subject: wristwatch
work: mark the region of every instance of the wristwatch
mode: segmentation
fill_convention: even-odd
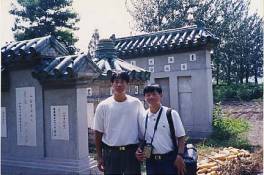
[[[182,156],[180,157],[184,158],[184,154],[182,153],[178,153],[177,155]]]

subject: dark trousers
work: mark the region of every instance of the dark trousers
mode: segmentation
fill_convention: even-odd
[[[177,168],[174,166],[174,162],[176,158],[176,154],[174,153],[172,153],[170,154],[161,160],[156,160],[152,158],[146,160],[146,167],[147,175],[165,175],[170,174],[177,175]]]
[[[139,161],[136,159],[135,154],[137,147],[133,148],[132,148],[125,150],[119,150],[108,148],[104,148],[103,151],[104,166],[105,170],[104,174],[107,175],[139,175],[141,174],[140,165]]]

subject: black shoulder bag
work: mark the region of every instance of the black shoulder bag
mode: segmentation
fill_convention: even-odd
[[[184,149],[184,153],[183,157],[186,168],[186,170],[185,175],[196,175],[197,169],[197,160],[198,158],[197,151],[192,144],[186,144]],[[178,152],[178,148],[176,140],[175,131],[171,113],[172,109],[170,108],[169,108],[166,113],[171,135],[171,138],[174,146],[175,152]]]

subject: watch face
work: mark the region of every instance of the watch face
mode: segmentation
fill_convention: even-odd
[[[183,158],[184,156],[184,154],[180,153],[178,153],[179,156]]]

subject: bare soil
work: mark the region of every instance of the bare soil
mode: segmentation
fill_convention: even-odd
[[[224,112],[225,113],[230,115],[230,117],[238,118],[242,118],[246,120],[250,123],[250,130],[248,134],[247,135],[248,140],[250,141],[251,145],[256,146],[261,146],[263,149],[263,102],[227,102],[221,104],[222,108]]]

